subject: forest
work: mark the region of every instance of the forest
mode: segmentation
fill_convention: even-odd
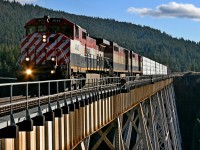
[[[86,29],[90,36],[102,38],[115,42],[124,47],[168,66],[173,72],[194,71],[200,71],[200,43],[188,40],[175,38],[160,30],[151,28],[147,26],[136,25],[136,24],[125,22],[120,22],[113,19],[104,19],[96,17],[90,17],[77,15],[68,13],[61,11],[56,11],[49,9],[44,8],[36,5],[31,5],[27,4],[23,5],[17,2],[11,2],[4,0],[0,0],[0,11],[1,9],[0,18],[0,76],[15,77],[19,66],[18,62],[20,54],[20,41],[23,37],[24,33],[24,26],[27,21],[33,18],[39,17],[43,17],[44,15],[48,15],[51,17],[63,17],[77,24]]]

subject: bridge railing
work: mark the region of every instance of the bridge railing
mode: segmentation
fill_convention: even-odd
[[[8,114],[14,114],[12,113],[20,109],[20,107],[27,110],[35,106],[39,106],[45,104],[50,104],[57,101],[58,102],[61,97],[65,100],[65,104],[69,103],[69,99],[72,103],[73,101],[72,97],[81,96],[86,93],[90,93],[90,91],[102,91],[102,89],[115,88],[124,89],[129,88],[129,83],[136,86],[141,84],[154,82],[158,80],[161,80],[167,76],[159,76],[155,77],[143,76],[139,77],[133,76],[129,76],[127,77],[111,77],[87,79],[83,78],[79,79],[68,79],[56,80],[42,81],[24,82],[12,83],[0,84],[1,93],[0,96],[0,116]]]

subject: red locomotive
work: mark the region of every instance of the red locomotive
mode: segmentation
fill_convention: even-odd
[[[37,18],[33,19],[26,23],[25,27],[26,31],[26,35],[23,39],[21,45],[21,64],[23,69],[19,72],[19,76],[18,76],[20,80],[38,80],[59,79],[76,77],[80,78],[81,77],[100,77],[101,75],[112,76],[119,76],[140,74],[144,73],[142,71],[144,66],[150,66],[142,62],[143,57],[131,51],[120,46],[116,43],[108,41],[104,39],[90,37],[86,30],[82,28],[74,23],[67,20],[63,18],[51,18],[46,16],[43,18]],[[161,74],[166,74],[167,67],[162,65],[160,70],[165,70],[159,73]],[[156,72],[150,73],[151,75],[156,74]],[[148,70],[147,68],[146,75],[148,75]]]

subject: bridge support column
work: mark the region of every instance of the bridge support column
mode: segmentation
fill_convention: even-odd
[[[102,127],[101,126],[102,120],[102,110],[101,106],[102,108],[101,103],[102,100],[100,99],[98,99],[97,103],[98,111],[97,116],[98,114],[98,122],[97,120],[98,128]]]
[[[111,102],[111,97],[106,98],[108,99],[108,117],[107,121],[110,122],[111,120],[112,113]]]
[[[35,134],[35,136],[32,136],[30,143],[31,141],[32,143],[32,140],[35,145],[37,150],[44,150],[45,148],[45,118],[42,113],[41,108],[39,108],[39,115],[33,118],[33,131]],[[34,142],[35,140],[35,144]]]
[[[23,132],[19,132],[19,137],[16,138],[16,149],[19,150],[26,150],[26,141],[25,143],[26,139],[26,133],[24,130]]]
[[[26,140],[24,141],[26,145],[26,149],[29,150],[36,150],[36,126],[33,126],[33,131],[30,131],[26,132]]]
[[[54,133],[55,131],[54,135],[55,134],[54,138],[55,142],[55,149],[64,149],[64,117],[56,117],[54,123]]]
[[[101,126],[105,124],[106,112],[105,114],[106,106],[105,108],[106,104],[105,106],[105,100],[103,95],[102,93],[101,106],[101,113],[102,111],[101,119]]]
[[[39,150],[45,150],[45,127],[43,126],[36,126],[36,149]]]
[[[89,113],[90,119],[89,117],[90,122],[89,120],[90,127],[89,132],[90,130],[89,134],[91,134],[94,130],[94,102],[92,98],[90,96],[91,100],[91,104],[89,106]]]
[[[44,114],[45,118],[45,123],[44,127],[45,133],[45,150],[53,150],[53,147],[54,143],[53,145],[54,135],[55,137],[53,130],[54,126],[53,128],[54,122],[53,124],[54,120],[54,112],[52,111],[50,111]]]
[[[86,123],[85,119],[86,121],[85,114],[85,102],[86,101],[82,100],[80,102],[80,109],[79,114],[80,118],[79,122],[80,120],[80,127],[81,125],[80,130],[80,137],[79,138],[80,140],[84,138],[86,136],[85,132],[86,134]]]
[[[7,139],[9,138],[0,140],[1,145],[0,143],[0,149],[3,150],[15,150],[15,143],[14,145],[15,140],[13,139]]]
[[[65,106],[61,109],[63,109],[63,112],[64,116],[63,114],[64,120],[64,149],[68,150],[69,148],[70,150],[70,136],[69,121],[69,107],[67,106]]]
[[[80,113],[80,109],[79,111],[80,105],[79,101],[78,103],[77,101],[75,104],[75,125],[74,123],[75,128],[75,132],[74,136],[75,134],[74,141],[75,143],[73,144],[77,144],[78,143],[80,139],[78,138],[80,138],[81,128],[80,119],[79,121],[80,117],[79,115]]]
[[[45,124],[45,150],[53,150],[53,143],[52,145],[53,141],[53,136],[52,138],[53,131],[52,133],[53,129],[53,122],[51,121],[46,121]]]
[[[70,139],[70,148],[72,148],[75,143],[75,138],[74,140],[75,136],[75,108],[74,104],[70,104],[69,109],[70,109],[69,116],[69,123],[70,135],[69,133],[70,137],[69,135]]]
[[[98,112],[99,114],[98,109],[98,103],[97,96],[94,103],[94,130],[96,131],[98,128]],[[95,93],[95,95],[96,95],[96,94]]]
[[[85,135],[88,136],[90,132],[90,115],[89,112],[90,114],[89,107],[90,107],[89,104],[90,106],[89,101],[87,98],[85,101]]]

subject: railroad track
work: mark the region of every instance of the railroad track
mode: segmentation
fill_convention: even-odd
[[[73,98],[77,97],[77,95],[80,99],[85,93],[89,94],[88,93],[95,91],[95,92],[103,90],[105,91],[105,90],[118,87],[119,82],[117,83],[108,83],[104,85],[103,86],[100,82],[94,86],[87,84],[89,85],[86,85],[80,89],[71,91],[65,91],[60,93],[56,93],[51,95],[43,95],[38,97],[36,96],[13,96],[11,101],[10,98],[11,97],[4,98],[0,98],[0,117],[7,115],[8,115],[11,113],[11,109],[13,114],[28,109],[33,108],[39,105],[43,105],[66,99],[68,101],[69,101]],[[135,85],[135,86],[149,82],[153,81],[151,80],[153,79],[135,79],[134,81],[130,81],[131,85]],[[158,80],[163,79],[161,78],[156,78],[155,81]],[[84,98],[86,97],[84,96],[83,96]]]
[[[28,96],[28,98],[25,96],[14,96],[12,100],[12,104],[10,103],[10,99],[9,97],[3,98],[0,99],[0,117],[8,115],[11,113],[11,108],[13,114],[19,112],[26,110],[28,107],[28,109],[36,107],[39,105],[41,105],[41,106],[46,104],[55,102],[57,101],[67,99],[65,100],[70,101],[72,98],[79,97],[80,99],[81,95],[84,95],[83,97],[85,97],[85,92],[87,94],[91,92],[96,92],[99,90],[105,90],[116,87],[116,84],[110,84],[105,86],[88,87],[84,87],[84,88],[72,91],[66,91],[61,93],[57,93],[52,95],[45,95],[38,97],[35,96],[35,97]]]

